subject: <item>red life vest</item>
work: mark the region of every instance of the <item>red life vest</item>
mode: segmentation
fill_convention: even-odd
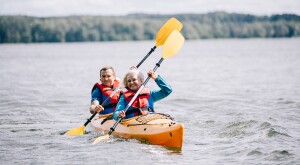
[[[103,96],[100,96],[100,104],[102,104],[107,97],[109,97],[112,92],[117,88],[120,83],[119,80],[115,80],[113,86],[114,87],[109,87],[102,84],[96,83],[93,88],[92,91],[94,91],[97,86],[100,90]],[[115,108],[118,102],[120,94],[120,92],[118,92],[114,94],[104,106],[105,109],[103,110],[105,111],[109,109],[113,108],[114,111],[115,109]]]
[[[127,110],[126,117],[128,113],[129,116],[133,115],[129,112],[131,112],[135,114],[132,116],[137,116],[141,114],[147,114],[148,112],[149,111],[145,111],[141,110],[140,112],[135,111],[131,111],[135,109],[148,108],[148,100],[150,96],[150,90],[147,88],[143,88],[143,89],[137,97],[133,102],[131,106],[131,107]],[[125,91],[127,92],[122,92],[124,96],[125,100],[127,102],[127,106],[128,104],[134,96],[136,93],[130,90]]]

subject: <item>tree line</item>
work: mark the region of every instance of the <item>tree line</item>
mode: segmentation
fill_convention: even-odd
[[[198,39],[225,38],[268,38],[291,37],[300,37],[300,16],[291,14],[287,14],[267,16],[257,16],[246,14],[240,14],[220,12],[214,12],[205,14],[187,14],[165,15],[141,14],[132,14],[124,16],[79,16],[57,17],[47,17],[11,16],[0,16],[0,43],[22,43],[55,42],[73,42],[96,41],[112,41],[135,40],[154,40],[159,29],[169,18],[174,17],[184,24],[182,33],[187,40]]]

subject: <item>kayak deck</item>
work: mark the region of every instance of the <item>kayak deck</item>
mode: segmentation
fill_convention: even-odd
[[[152,114],[144,115],[134,117],[129,119],[125,119],[120,123],[117,126],[112,134],[112,135],[123,138],[130,138],[148,142],[148,143],[168,147],[177,148],[181,149],[182,147],[184,132],[184,128],[182,124],[174,122],[172,118],[168,115],[157,113]],[[110,129],[116,121],[111,118],[103,122],[104,118],[109,118],[110,115],[98,115],[92,120],[91,125],[92,128],[101,133],[108,133]]]

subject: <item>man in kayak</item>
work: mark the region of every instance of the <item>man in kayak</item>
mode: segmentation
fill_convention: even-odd
[[[135,69],[131,69],[125,76],[123,82],[126,89],[126,91],[122,91],[120,97],[119,101],[117,105],[116,110],[113,115],[113,117],[116,121],[119,118],[129,118],[140,115],[143,115],[154,112],[154,102],[158,101],[168,96],[172,91],[172,90],[171,86],[166,83],[161,76],[157,76],[153,70],[148,71],[149,78],[150,76],[156,83],[160,88],[159,90],[150,90],[147,88],[145,88],[140,92],[138,96],[127,111],[126,112],[126,113],[123,111],[128,104],[139,89],[144,81],[144,77],[143,75],[139,70]]]
[[[116,76],[114,69],[110,66],[105,66],[107,67],[103,67],[100,71],[100,82],[102,83],[96,83],[92,89],[91,96],[91,102],[90,111],[92,114],[96,112],[102,114],[108,114],[114,112],[119,99],[120,94],[120,90],[116,93],[110,98],[109,97],[114,90],[119,86],[120,82]],[[103,107],[99,104],[102,104],[108,97],[109,99]]]

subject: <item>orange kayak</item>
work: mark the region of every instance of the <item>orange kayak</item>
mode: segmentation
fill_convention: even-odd
[[[125,138],[129,138],[136,139],[147,142],[151,144],[159,145],[167,147],[176,148],[181,149],[182,147],[184,133],[184,129],[183,124],[175,122],[172,117],[168,115],[159,113],[155,113],[153,114],[143,115],[135,117],[129,119],[125,119],[120,123],[117,126],[112,134],[117,137]],[[91,127],[98,132],[103,133],[107,133],[116,121],[111,118],[111,114],[106,115],[99,115],[94,118],[91,122]]]

